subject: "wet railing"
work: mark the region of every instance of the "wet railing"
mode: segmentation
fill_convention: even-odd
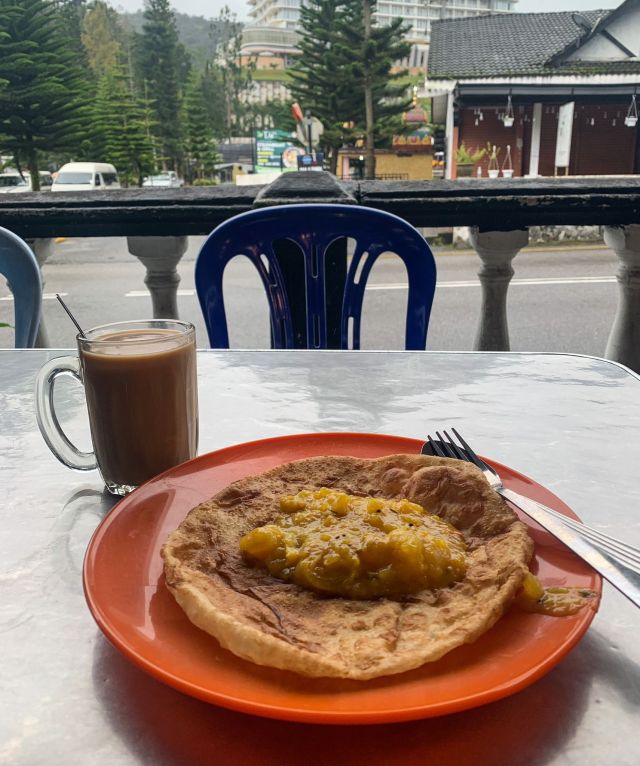
[[[127,237],[129,251],[144,264],[155,316],[177,317],[178,264],[187,247],[187,236],[207,234],[219,223],[239,213],[265,205],[320,202],[370,206],[394,213],[418,227],[470,227],[470,241],[480,259],[479,277],[483,297],[475,341],[476,350],[509,350],[507,297],[515,256],[528,242],[528,227],[552,225],[604,226],[604,240],[619,258],[619,300],[605,355],[640,372],[640,177],[591,179],[465,179],[454,181],[339,181],[326,172],[285,173],[269,186],[220,186],[171,189],[133,189],[108,192],[0,195],[0,224],[30,241],[42,265],[50,254],[52,237]],[[47,345],[46,330],[43,326],[38,343]]]

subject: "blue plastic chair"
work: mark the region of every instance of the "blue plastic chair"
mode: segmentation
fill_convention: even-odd
[[[405,331],[405,349],[424,350],[436,279],[436,269],[434,257],[426,241],[414,227],[395,215],[366,207],[327,204],[295,204],[263,208],[238,215],[222,223],[211,233],[198,254],[195,269],[195,284],[212,348],[230,348],[223,294],[223,273],[230,260],[237,255],[244,255],[253,263],[263,282],[269,304],[273,348],[295,348],[295,342],[290,297],[277,253],[278,243],[284,240],[295,244],[304,260],[304,277],[306,297],[306,348],[327,348],[327,307],[325,298],[327,285],[327,250],[338,240],[349,237],[357,244],[346,275],[340,321],[340,348],[360,349],[360,322],[366,282],[376,259],[384,253],[395,253],[404,261],[408,277],[408,300]],[[352,327],[352,342],[349,346],[350,323]]]
[[[0,273],[5,276],[14,298],[15,336],[15,348],[30,348],[34,347],[41,316],[42,298],[42,282],[38,262],[30,247],[19,237],[9,230],[0,227]]]

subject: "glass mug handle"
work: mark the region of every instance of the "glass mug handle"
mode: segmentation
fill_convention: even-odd
[[[53,358],[41,368],[36,379],[35,400],[37,421],[44,440],[58,460],[68,467],[77,470],[91,470],[98,467],[94,452],[82,452],[71,442],[62,429],[55,412],[53,401],[54,386],[57,378],[62,377],[72,377],[82,384],[79,360],[76,356]]]

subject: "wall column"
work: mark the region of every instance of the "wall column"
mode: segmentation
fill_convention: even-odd
[[[166,237],[127,237],[127,238],[129,252],[140,260],[147,270],[145,281],[151,296],[154,318],[178,319],[177,296],[177,291],[180,280],[176,267],[188,247],[188,236]]]
[[[454,176],[454,163],[455,153],[457,149],[457,132],[454,128],[454,93],[450,91],[447,95],[446,120],[445,127],[446,152],[445,165],[445,178],[451,180]]]
[[[640,225],[635,224],[624,226],[608,226],[604,228],[604,241],[616,254],[620,262],[617,277],[619,288],[619,296],[617,309],[605,352],[606,358],[622,363],[636,372],[640,372]]]
[[[529,161],[528,176],[535,177],[539,175],[539,167],[541,136],[542,112],[542,103],[537,102],[533,104],[532,124],[531,143]]]
[[[470,242],[483,263],[478,274],[482,289],[482,303],[479,323],[473,349],[484,351],[506,351],[510,349],[506,303],[509,283],[514,273],[511,263],[516,254],[528,243],[528,230],[500,231],[481,232],[477,226],[470,229]]]

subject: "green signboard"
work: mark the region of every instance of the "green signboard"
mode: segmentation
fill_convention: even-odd
[[[283,172],[297,170],[297,156],[304,153],[304,149],[296,146],[290,133],[282,130],[257,130],[256,135],[256,172],[261,173],[282,171]]]

